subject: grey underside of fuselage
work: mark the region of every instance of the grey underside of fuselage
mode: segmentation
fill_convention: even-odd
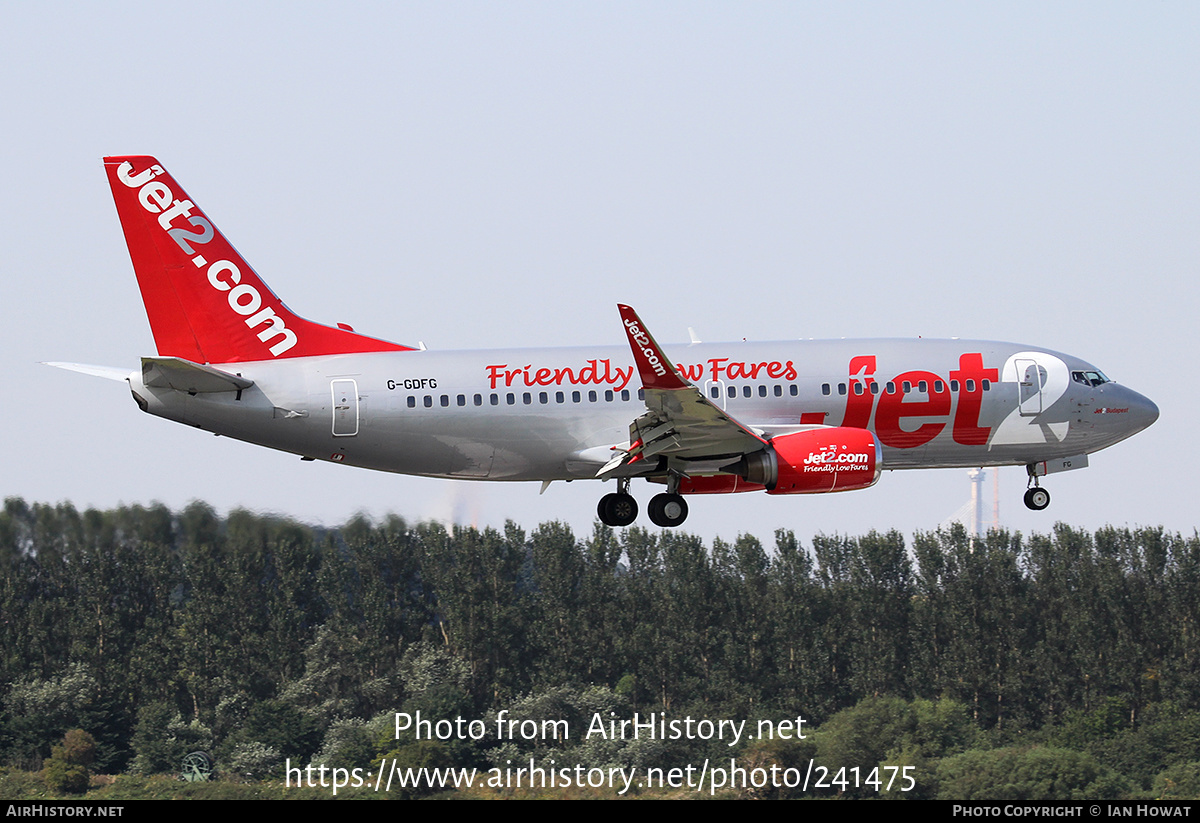
[[[604,449],[628,443],[630,423],[647,409],[637,394],[640,384],[627,348],[610,347],[452,352],[394,352],[219,365],[220,370],[250,378],[256,384],[247,390],[190,394],[131,382],[152,413],[231,437],[308,457],[379,470],[435,477],[522,481],[595,477]],[[843,426],[854,401],[852,360],[873,357],[874,406],[890,381],[919,371],[948,384],[964,353],[977,353],[997,377],[980,397],[974,428],[987,430],[987,443],[973,443],[958,413],[964,397],[947,395],[948,407],[935,414],[903,416],[898,432],[937,431],[925,443],[895,448],[882,436],[884,469],[1022,464],[1096,451],[1131,435],[1095,418],[1094,409],[1122,401],[1115,383],[1083,391],[1076,385],[1059,386],[1056,361],[1066,370],[1094,368],[1075,357],[1014,344],[955,340],[840,340],[697,345],[667,349],[667,353],[699,389],[742,425],[775,435],[814,425]],[[1012,368],[1013,358],[1030,352],[1047,357],[1046,390],[1037,407],[1022,408],[1020,380]],[[648,462],[635,473],[653,473],[657,463]],[[873,407],[865,427],[876,428]],[[860,369],[859,382],[870,384]]]

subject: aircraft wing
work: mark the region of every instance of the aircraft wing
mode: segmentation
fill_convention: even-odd
[[[610,476],[622,468],[654,456],[674,458],[691,468],[714,472],[747,454],[763,449],[768,443],[761,433],[739,422],[713,403],[694,385],[684,380],[631,307],[619,303],[619,309],[643,387],[647,410],[630,425],[630,448],[618,452],[597,473],[598,478]]]

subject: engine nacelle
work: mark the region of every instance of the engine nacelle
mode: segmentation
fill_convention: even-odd
[[[746,480],[734,474],[720,474],[720,475],[688,477],[681,480],[678,488],[678,492],[685,495],[700,494],[722,494],[766,490],[763,485]]]
[[[734,470],[745,481],[763,486],[769,494],[795,494],[820,493],[868,488],[878,482],[882,469],[882,449],[876,437],[869,430],[846,427],[833,427],[798,432],[773,438],[766,450],[744,457]]]

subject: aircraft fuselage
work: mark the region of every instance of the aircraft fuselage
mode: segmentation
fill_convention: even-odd
[[[629,441],[629,422],[644,410],[637,371],[627,349],[616,347],[552,349],[380,352],[227,364],[220,369],[255,381],[245,392],[189,393],[145,386],[137,373],[130,382],[151,413],[224,435],[309,457],[373,469],[434,477],[501,480],[561,480],[596,476],[598,451]],[[1093,365],[1068,355],[1009,343],[925,339],[802,341],[664,347],[680,373],[735,419],[769,437],[823,425],[871,429],[882,443],[884,469],[1017,465],[1090,453],[1123,440],[1152,423],[1158,412],[1150,400],[1116,383],[1077,379],[1101,373]],[[627,475],[651,473],[646,465]]]

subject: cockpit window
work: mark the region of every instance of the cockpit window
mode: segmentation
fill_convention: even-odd
[[[1111,381],[1101,372],[1096,369],[1091,371],[1076,371],[1072,372],[1072,379],[1076,382],[1086,386],[1095,387]]]

